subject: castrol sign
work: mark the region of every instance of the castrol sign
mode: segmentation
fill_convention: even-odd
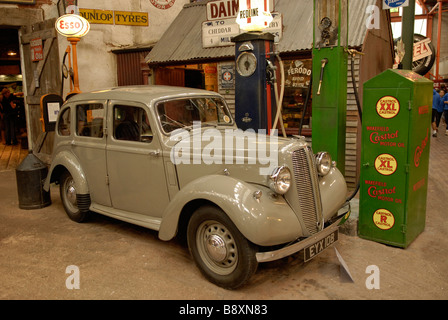
[[[62,35],[66,37],[75,37],[79,38],[82,37],[88,33],[90,29],[90,25],[88,21],[80,15],[72,14],[67,14],[60,17],[56,20],[55,27],[58,32]]]

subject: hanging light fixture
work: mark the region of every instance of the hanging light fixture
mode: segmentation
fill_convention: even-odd
[[[236,21],[239,25],[242,30],[247,31],[261,31],[266,28],[268,28],[270,23],[272,22],[273,18],[270,12],[269,4],[269,0],[239,0],[239,10],[238,15]]]
[[[9,50],[7,53],[8,56],[16,56],[17,54],[17,52],[13,50]]]

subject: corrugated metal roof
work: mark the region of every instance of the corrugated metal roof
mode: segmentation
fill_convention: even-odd
[[[234,57],[234,46],[207,48],[202,48],[202,22],[207,21],[206,6],[207,1],[185,5],[179,14],[146,58],[148,64],[166,64],[208,59],[229,58]],[[279,53],[296,52],[311,49],[313,38],[313,0],[275,0],[275,11],[283,14],[283,36],[276,49]],[[366,21],[367,17],[366,10],[367,6],[377,4],[381,0],[351,0],[349,4],[349,46],[357,47],[363,44],[367,30]]]

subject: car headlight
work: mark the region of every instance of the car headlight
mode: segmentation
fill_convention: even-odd
[[[330,154],[327,152],[321,152],[317,153],[316,158],[317,171],[319,175],[323,176],[327,175],[330,171],[332,167],[332,160]]]
[[[291,173],[287,166],[280,166],[282,167],[277,167],[273,172],[270,177],[270,181],[269,185],[271,190],[277,193],[282,195],[286,193],[288,191],[291,184]]]

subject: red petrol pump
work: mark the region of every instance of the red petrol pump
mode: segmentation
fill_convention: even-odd
[[[233,38],[235,43],[236,63],[235,114],[235,119],[239,129],[245,130],[250,129],[257,130],[262,129],[269,130],[272,126],[276,111],[275,95],[273,86],[268,77],[268,72],[269,64],[273,63],[272,55],[274,37],[271,33],[253,32],[247,32]]]
[[[270,133],[276,113],[276,98],[273,79],[275,77],[274,58],[274,34],[261,32],[267,27],[272,19],[269,9],[269,1],[249,0],[245,1],[241,0],[239,3],[239,11],[236,21],[245,32],[231,39],[235,44],[236,69],[235,88],[235,120],[239,128],[243,130],[251,129],[256,130],[263,129]]]

